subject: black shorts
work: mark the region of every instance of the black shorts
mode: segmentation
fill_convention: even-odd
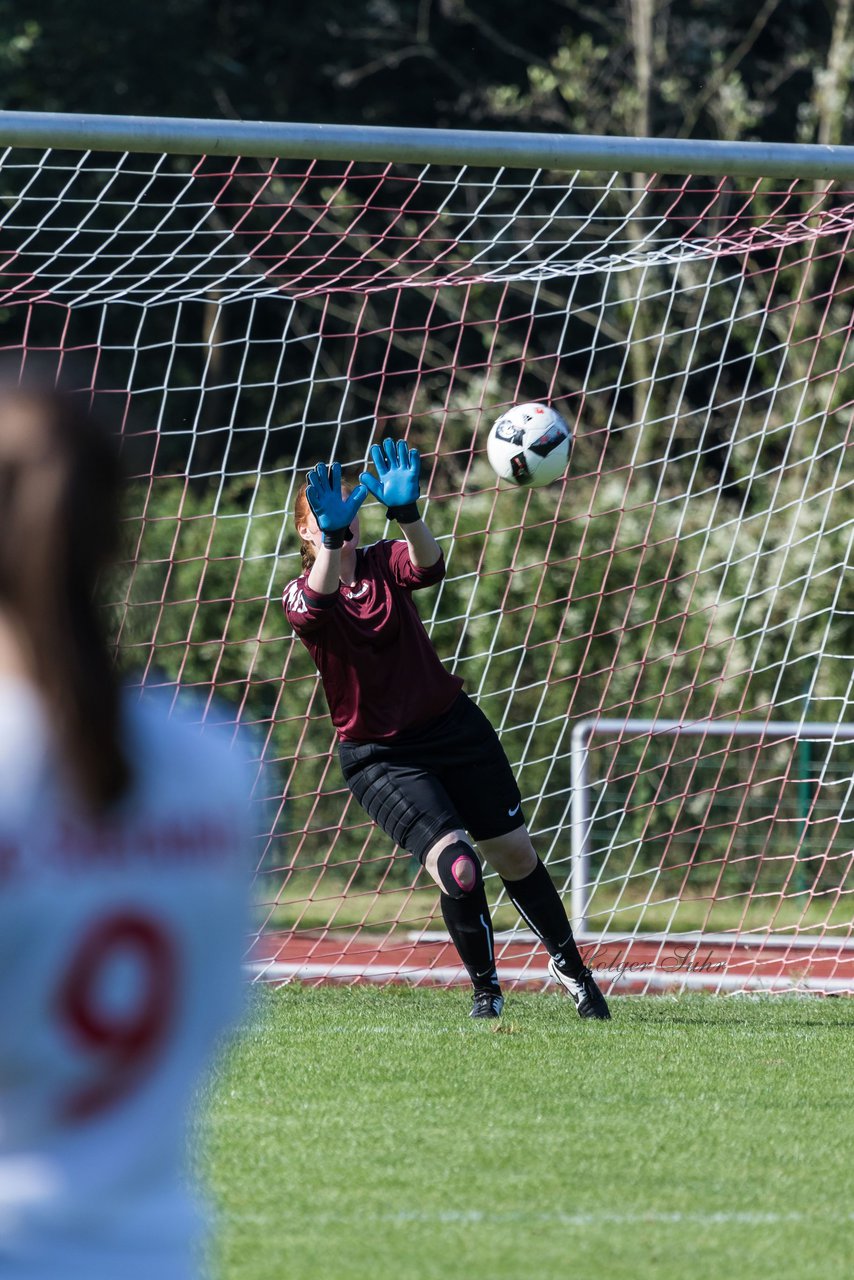
[[[462,692],[447,713],[423,726],[378,743],[339,743],[340,763],[349,788],[367,813],[394,841],[422,862],[439,837],[455,829],[465,829],[475,841],[501,836],[524,825],[519,788],[497,734],[485,714]]]

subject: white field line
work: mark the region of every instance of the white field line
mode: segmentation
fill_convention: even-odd
[[[640,986],[658,990],[676,987],[684,989],[763,992],[854,993],[854,979],[820,978],[751,975],[651,970],[604,969],[596,969],[597,979],[611,989]],[[468,977],[463,967],[447,966],[429,967],[373,963],[319,962],[304,961],[288,962],[272,960],[249,962],[245,969],[255,979],[280,982],[322,979],[337,981],[352,979],[381,982],[392,980],[449,984],[468,983]],[[523,981],[555,985],[546,968],[500,966],[500,978],[508,982]]]
[[[843,941],[831,937],[803,934],[753,934],[684,932],[656,933],[614,933],[591,934],[576,931],[574,935],[577,942],[584,946],[615,946],[621,944],[668,944],[680,946],[686,944],[736,946],[740,948],[769,950],[812,949],[836,950],[842,953],[854,953],[854,938],[846,937]],[[495,943],[518,943],[539,945],[539,939],[528,929],[498,931],[494,933]],[[416,943],[450,943],[450,937],[445,930],[412,930],[405,933],[406,941]]]
[[[854,1213],[823,1212],[809,1213],[795,1210],[783,1212],[766,1211],[705,1211],[665,1212],[656,1210],[622,1213],[603,1211],[568,1213],[559,1211],[532,1213],[521,1211],[508,1212],[472,1209],[439,1211],[401,1210],[385,1214],[373,1214],[362,1210],[352,1213],[320,1213],[311,1219],[316,1224],[358,1221],[360,1225],[375,1223],[406,1225],[496,1225],[505,1224],[552,1225],[576,1228],[657,1225],[723,1226],[752,1226],[827,1221],[830,1217],[836,1224],[854,1222]],[[222,1215],[230,1221],[266,1225],[274,1220],[274,1215],[256,1211],[229,1213]],[[280,1225],[283,1217],[275,1215],[275,1221]]]

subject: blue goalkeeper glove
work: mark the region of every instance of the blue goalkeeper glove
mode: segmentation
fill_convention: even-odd
[[[330,472],[325,463],[319,463],[307,474],[306,497],[323,536],[323,545],[330,549],[340,549],[346,541],[351,541],[352,535],[349,526],[367,496],[367,488],[361,484],[355,488],[345,500],[342,495],[340,463],[333,463]]]
[[[360,479],[362,486],[387,507],[387,516],[401,524],[413,523],[420,518],[417,503],[420,493],[420,456],[417,449],[409,449],[404,441],[396,442],[386,438],[382,447],[376,444],[371,447],[371,457],[377,473],[376,477],[367,472],[361,474]]]

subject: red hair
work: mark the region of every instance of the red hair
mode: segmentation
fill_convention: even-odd
[[[308,574],[316,558],[316,552],[314,546],[300,535],[300,528],[307,523],[309,516],[313,515],[306,493],[306,485],[304,482],[298,490],[294,506],[294,526],[300,538],[300,551],[303,573]],[[342,494],[345,498],[351,491],[350,486],[342,482]]]
[[[311,513],[311,509],[306,494],[306,486],[304,482],[298,490],[294,507],[294,524],[296,531],[300,538],[300,551],[303,573],[307,574],[314,562],[316,553],[314,546],[303,538],[299,529],[306,524]]]

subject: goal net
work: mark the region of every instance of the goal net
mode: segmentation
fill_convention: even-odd
[[[292,504],[308,466],[333,456],[357,473],[376,439],[403,435],[424,454],[425,513],[446,554],[448,577],[418,602],[438,652],[493,721],[518,775],[533,840],[571,904],[588,959],[619,987],[847,991],[854,983],[854,747],[850,739],[854,630],[849,574],[852,555],[852,237],[854,193],[839,182],[576,172],[332,160],[244,159],[7,148],[0,163],[0,345],[13,353],[49,352],[121,417],[134,485],[125,565],[114,594],[115,633],[136,679],[194,694],[202,714],[245,719],[257,732],[269,833],[258,851],[256,886],[264,926],[249,952],[257,974],[271,979],[452,981],[463,976],[437,916],[437,893],[351,800],[338,769],[329,717],[312,663],[283,618],[281,590],[300,570]],[[553,402],[576,436],[566,479],[536,492],[499,487],[485,459],[485,433],[502,408],[520,400]],[[489,875],[505,980],[543,982],[544,958]],[[365,539],[396,535],[372,502],[362,512]]]

